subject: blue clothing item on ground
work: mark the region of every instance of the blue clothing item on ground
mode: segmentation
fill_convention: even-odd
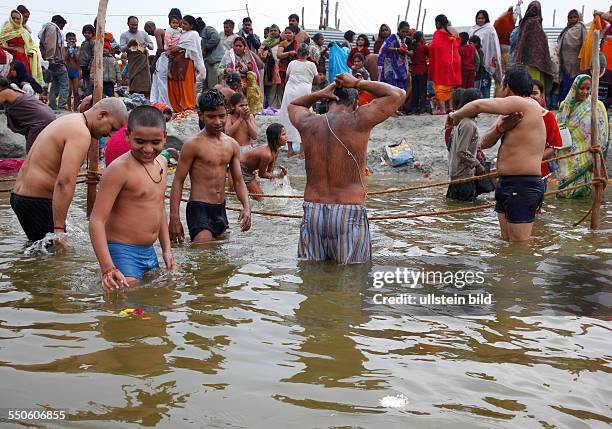
[[[501,176],[497,182],[495,193],[495,198],[496,202],[495,211],[499,213],[504,213],[508,223],[530,223],[534,221],[537,210],[540,208],[543,202],[546,186],[540,175],[516,175],[514,176]]]
[[[52,76],[51,87],[49,91],[49,107],[54,110],[61,109],[65,109],[69,93],[69,81],[67,69],[64,65],[58,65],[48,68]],[[56,102],[57,96],[60,99]]]
[[[108,248],[114,264],[125,277],[132,277],[140,280],[145,272],[159,267],[157,256],[155,251],[153,245],[143,246],[134,245],[116,242],[108,242]]]
[[[303,206],[304,214],[300,227],[300,236],[298,248],[298,260],[317,262],[327,260],[334,260],[339,264],[353,264],[371,261],[371,244],[366,207],[359,205],[325,204],[309,202],[304,202]]]

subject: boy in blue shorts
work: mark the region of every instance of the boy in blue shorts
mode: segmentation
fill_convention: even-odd
[[[102,271],[102,289],[107,292],[131,286],[138,282],[146,271],[159,267],[153,243],[159,239],[165,264],[168,270],[173,270],[175,265],[171,250],[164,201],[168,169],[166,159],[160,155],[166,140],[166,123],[163,114],[156,108],[149,106],[141,106],[134,109],[129,115],[126,136],[131,145],[130,151],[115,159],[102,175],[100,187],[91,215],[89,227],[91,240]]]

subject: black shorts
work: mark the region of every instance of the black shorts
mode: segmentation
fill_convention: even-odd
[[[203,230],[209,230],[215,238],[221,235],[230,227],[227,219],[225,207],[225,202],[219,204],[215,204],[198,201],[188,201],[186,209],[186,215],[188,228],[191,241]]]
[[[508,223],[530,223],[534,221],[536,213],[543,203],[545,188],[545,184],[540,175],[518,175],[514,176],[501,176],[497,182],[495,193],[496,206],[495,211],[499,213],[504,213]]]
[[[29,241],[37,241],[43,239],[47,233],[52,233],[54,230],[52,204],[52,200],[47,198],[21,196],[11,192],[10,201],[11,207],[17,216],[19,222]]]

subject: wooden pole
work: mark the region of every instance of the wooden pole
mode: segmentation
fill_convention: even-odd
[[[324,0],[321,0],[320,9],[320,17],[319,30],[325,29],[324,28]]]
[[[408,15],[411,1],[409,0],[408,0],[407,7],[406,9],[404,21],[407,21],[408,19]]]
[[[302,28],[306,29],[305,28],[304,13],[304,7],[302,7],[301,16],[301,23]]]
[[[421,14],[422,0],[419,0],[419,6],[417,19],[417,23],[415,28],[418,29],[419,27],[420,18]]]
[[[396,27],[399,27],[400,20],[400,16],[402,16],[398,14],[397,18],[397,22]]]
[[[248,9],[248,4],[249,3],[245,4],[246,12],[248,17],[250,17],[249,8]]]
[[[325,16],[325,20],[324,25],[326,30],[329,26],[329,1],[331,0],[327,0],[326,3]]]
[[[424,10],[423,19],[421,23],[421,32],[425,33],[424,32],[424,26],[425,20],[427,13],[427,9],[425,8]]]
[[[338,11],[339,3],[340,2],[336,1],[335,6],[335,12],[334,16],[335,28],[338,29],[339,29]]]
[[[592,53],[592,78],[591,101],[591,148],[601,143],[598,140],[598,117],[599,113],[598,102],[598,94],[600,67],[599,56],[599,37],[600,33],[597,29],[593,34]],[[597,183],[593,185],[595,191],[592,204],[591,219],[590,229],[599,229],[600,221],[600,209],[604,187],[604,183]],[[598,153],[592,153],[593,159],[593,179],[602,178],[602,173],[601,159]]]
[[[94,47],[93,62],[94,71],[93,84],[92,106],[102,99],[103,87],[103,70],[102,63],[106,15],[108,4],[108,0],[99,0],[97,16],[96,21],[97,25],[96,30],[96,39]],[[99,167],[99,145],[98,140],[92,138],[88,154],[88,161],[89,167],[87,173],[87,217],[91,214],[96,197],[97,189],[97,185],[99,181],[98,173]]]
[[[556,9],[554,9],[553,14],[553,22],[552,26],[553,28],[555,27],[556,17]]]

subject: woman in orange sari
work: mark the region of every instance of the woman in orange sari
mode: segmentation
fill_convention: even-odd
[[[177,45],[173,46],[165,52],[171,58],[168,73],[168,94],[171,105],[174,112],[181,112],[187,110],[195,110],[196,105],[195,84],[196,77],[195,70],[197,69],[200,73],[200,80],[204,80],[206,76],[206,72],[201,47],[201,37],[193,28],[196,24],[195,18],[189,15],[185,15],[182,20],[182,27],[183,31]]]
[[[429,79],[434,82],[434,86],[435,98],[440,108],[436,114],[446,114],[446,108],[445,103],[451,99],[454,89],[462,83],[461,70],[461,60],[458,49],[460,44],[460,39],[455,29],[449,26],[449,21],[445,15],[438,15],[435,19],[435,24],[437,29],[433,36],[433,39],[429,47],[430,62],[429,71]]]

